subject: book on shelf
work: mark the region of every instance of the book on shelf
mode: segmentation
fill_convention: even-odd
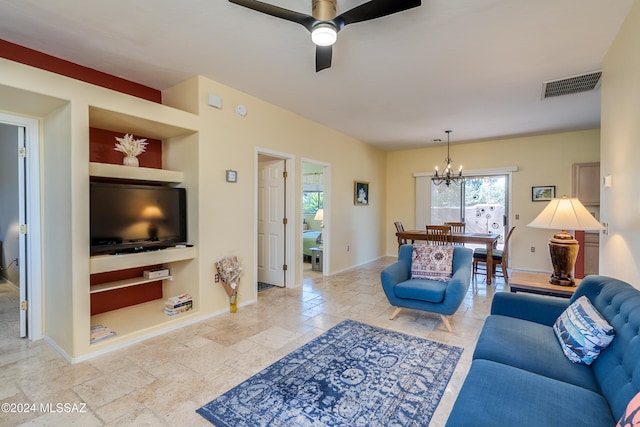
[[[94,343],[113,336],[117,335],[116,332],[107,327],[103,325],[95,325],[91,327],[90,334],[90,343]]]
[[[164,313],[171,316],[187,311],[192,309],[193,305],[193,301],[192,296],[186,293],[177,296],[168,298],[165,302]]]
[[[183,302],[177,304],[173,304],[166,302],[165,303],[165,307],[173,309],[174,308],[178,308],[186,305],[190,305],[194,302],[191,300]]]
[[[171,316],[184,312],[191,310],[193,306],[192,303],[188,303],[190,304],[183,305],[179,307],[175,308],[171,308],[167,307],[164,308],[164,313]]]
[[[165,302],[165,304],[170,305],[174,305],[189,301],[193,301],[191,295],[187,293],[184,293],[177,296],[172,297],[168,298]]]

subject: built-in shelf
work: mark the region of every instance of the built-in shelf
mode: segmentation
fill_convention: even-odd
[[[117,255],[97,255],[89,257],[89,274],[116,272],[112,277],[101,279],[114,281],[84,287],[91,295],[91,303],[95,312],[117,306],[121,307],[91,315],[90,325],[102,324],[118,334],[80,349],[80,353],[96,353],[169,330],[198,317],[197,304],[192,310],[172,316],[164,314],[165,299],[173,294],[188,292],[197,300],[199,293],[199,284],[190,278],[197,277],[197,251],[195,247],[172,247],[161,250]],[[101,157],[97,156],[98,162],[89,162],[89,175],[93,181],[117,181],[145,184],[163,184],[168,185],[197,183],[197,172],[191,165],[196,164],[200,122],[198,115],[159,104],[132,100],[136,108],[128,108],[129,100],[119,107],[126,107],[123,112],[89,105],[89,127],[123,134],[128,133],[143,138],[160,140],[162,145],[162,161],[154,164],[177,170],[125,166],[120,164],[100,163]],[[119,272],[135,268],[142,270],[163,264],[174,275],[151,279],[139,276],[141,272]],[[84,337],[87,331],[74,331],[74,337]],[[193,198],[190,205],[196,212],[197,201]],[[146,297],[155,299],[138,303]],[[129,305],[124,304],[129,300],[137,302]],[[118,280],[132,275],[139,277]],[[147,294],[145,287],[153,288]],[[73,321],[74,326],[81,323]],[[113,299],[118,304],[111,304]]]
[[[131,180],[149,182],[174,183],[179,183],[183,181],[183,172],[162,169],[128,166],[113,164],[90,162],[89,167],[89,173],[91,177],[112,178],[116,179]]]
[[[116,336],[91,344],[91,349],[99,349],[103,347],[108,347],[137,337],[141,337],[171,327],[188,319],[197,317],[199,314],[195,307],[191,310],[172,316],[167,315],[163,311],[165,304],[164,299],[159,299],[152,301],[143,303],[136,305],[102,313],[91,316],[91,325],[101,324],[116,332]]]
[[[169,248],[157,251],[117,255],[98,255],[90,257],[90,274],[101,273],[132,268],[161,264],[192,259],[196,257],[196,251],[195,247],[187,247],[183,248]]]
[[[140,285],[148,283],[155,282],[162,280],[173,280],[173,276],[163,276],[165,277],[153,278],[139,277],[127,279],[90,286],[90,293],[92,294],[102,292],[134,286]]]
[[[149,103],[150,110],[158,110],[150,113],[150,116],[161,117],[162,121],[154,120],[138,116],[134,116],[120,112],[105,109],[93,106],[89,106],[89,126],[116,132],[127,133],[138,135],[144,135],[144,137],[164,140],[170,138],[196,133],[197,125],[197,116],[183,111],[172,109],[167,115],[167,107],[159,104]],[[192,129],[187,128],[177,122],[184,123],[191,123]]]

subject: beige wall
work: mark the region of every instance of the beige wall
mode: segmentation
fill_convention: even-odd
[[[640,288],[640,196],[640,169],[638,163],[640,155],[640,2],[636,1],[633,7],[604,60],[602,91],[602,123],[601,176],[611,175],[612,179],[612,186],[601,190],[602,220],[609,224],[609,235],[601,237],[600,273],[627,281]]]
[[[330,182],[325,182],[325,187],[329,217],[325,216],[325,248],[328,242],[330,274],[367,262],[385,254],[383,237],[377,232],[383,224],[386,204],[385,197],[385,153],[361,142],[242,92],[202,77],[196,77],[163,93],[163,103],[174,106],[181,106],[199,114],[200,120],[199,185],[200,219],[199,251],[202,262],[201,281],[210,281],[214,261],[228,255],[239,255],[245,266],[239,298],[241,302],[255,299],[255,266],[256,202],[255,187],[256,150],[282,154],[293,158],[294,173],[290,177],[288,185],[294,185],[294,217],[289,220],[295,236],[301,236],[302,230],[301,202],[302,196],[302,158],[330,164]],[[353,184],[355,179],[371,182],[371,205],[367,207],[353,206]],[[211,294],[212,310],[220,309],[224,300],[221,287],[216,286]],[[208,93],[213,93],[223,98],[223,109],[209,107],[205,101]],[[290,263],[297,267],[293,285],[301,284],[301,256],[295,256]],[[235,185],[225,182],[225,169],[237,170],[239,179]],[[235,105],[245,105],[248,112],[244,118],[236,114]],[[302,254],[302,239],[296,237],[294,254]]]
[[[571,195],[571,172],[573,163],[599,161],[599,130],[589,130],[464,144],[452,144],[451,155],[455,167],[462,164],[466,170],[487,169],[515,166],[519,169],[512,174],[511,200],[509,223],[518,227],[512,236],[511,267],[517,269],[540,271],[551,271],[551,264],[547,248],[548,240],[554,233],[550,230],[540,230],[526,227],[544,207],[545,203],[531,201],[531,186],[556,185],[556,196]],[[414,173],[426,172],[431,173],[437,164],[442,170],[443,160],[446,156],[446,146],[387,153],[387,222],[384,229],[388,254],[397,253],[397,244],[393,222],[398,220],[402,221],[406,229],[423,228],[425,224],[415,224],[415,182]],[[529,251],[533,245],[536,249],[535,254]],[[514,219],[519,214],[519,220]]]

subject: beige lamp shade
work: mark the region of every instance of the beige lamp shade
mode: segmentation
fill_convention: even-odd
[[[561,230],[603,230],[604,228],[582,204],[577,198],[568,198],[564,197],[552,199],[546,207],[532,222],[528,224],[528,227]]]
[[[581,203],[577,198],[569,198],[565,197],[552,199],[542,212],[528,225],[528,227],[558,230],[563,230],[555,235],[549,242],[550,255],[554,271],[550,277],[550,283],[565,286],[574,286],[573,272],[579,249],[579,242],[566,230],[600,230],[605,229]]]

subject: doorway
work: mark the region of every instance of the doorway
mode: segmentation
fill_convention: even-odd
[[[329,212],[329,165],[311,160],[302,160],[302,263],[303,279],[311,279],[323,276],[328,271],[329,253],[329,247],[328,243],[329,237],[328,228]]]
[[[256,285],[257,291],[270,287],[290,287],[293,283],[291,279],[293,271],[289,266],[293,246],[290,219],[293,210],[291,193],[293,186],[288,184],[288,177],[292,173],[293,165],[292,157],[285,154],[260,149],[256,154],[256,277]]]
[[[41,269],[39,178],[39,122],[34,119],[0,113],[0,242],[0,265],[2,269],[3,291],[11,290],[6,286],[13,286],[17,292],[8,292],[12,295],[9,304],[14,308],[8,312],[17,312],[18,337],[27,337],[33,340],[42,338]]]

